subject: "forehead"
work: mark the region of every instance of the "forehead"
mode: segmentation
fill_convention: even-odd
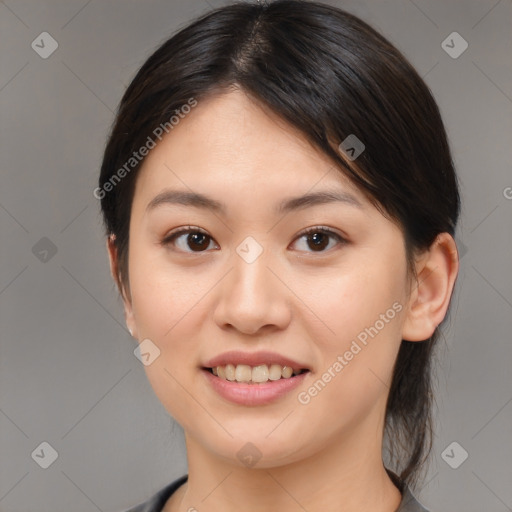
[[[299,130],[285,122],[274,113],[264,108],[240,90],[234,90],[227,93],[212,96],[198,102],[197,106],[181,119],[147,156],[137,178],[136,195],[147,201],[165,187],[174,187],[206,192],[215,197],[224,197],[231,192],[236,193],[242,189],[251,191],[253,199],[265,202],[271,195],[286,196],[302,194],[318,188],[326,188],[349,192],[363,203],[367,203],[365,196],[339,169],[329,157],[310,144]]]

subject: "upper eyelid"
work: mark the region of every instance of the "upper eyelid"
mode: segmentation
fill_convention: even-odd
[[[326,232],[330,235],[337,236],[341,238],[342,239],[346,239],[347,237],[336,230],[327,226],[317,225],[319,226],[314,226],[309,228],[305,228],[305,229],[298,233],[297,237],[303,236],[310,233],[319,232]]]
[[[213,237],[206,231],[201,228],[194,226],[182,226],[181,228],[177,228],[164,235],[163,239],[164,243],[165,241],[177,236],[189,233],[200,233],[209,236],[213,241]]]

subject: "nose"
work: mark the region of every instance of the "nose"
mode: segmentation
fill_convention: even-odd
[[[218,326],[224,329],[234,329],[242,333],[253,335],[260,332],[267,333],[277,330],[285,329],[291,318],[291,292],[277,276],[280,272],[269,264],[264,252],[256,261],[248,263],[237,254],[233,255],[233,268],[223,280],[217,290],[218,298],[214,313],[214,319]]]

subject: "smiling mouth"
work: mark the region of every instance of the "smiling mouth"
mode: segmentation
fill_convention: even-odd
[[[273,364],[269,365],[265,364],[253,366],[242,364],[235,365],[230,364],[203,369],[222,379],[229,381],[250,384],[261,384],[270,381],[286,380],[309,371],[306,369],[295,369],[290,366],[282,366],[278,364]]]

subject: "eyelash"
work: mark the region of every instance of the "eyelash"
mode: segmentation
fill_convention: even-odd
[[[306,229],[297,235],[296,240],[313,233],[319,233],[327,235],[337,240],[340,245],[346,244],[347,240],[339,234],[326,226],[315,226]],[[213,240],[208,234],[208,233],[197,227],[191,226],[186,226],[188,227],[181,228],[171,233],[162,240],[161,245],[166,246],[171,245],[173,241],[183,234],[192,234],[197,233],[205,235]],[[190,254],[200,254],[208,251],[180,251]],[[331,249],[319,251],[306,251],[314,254],[315,252],[321,254],[333,250]]]

